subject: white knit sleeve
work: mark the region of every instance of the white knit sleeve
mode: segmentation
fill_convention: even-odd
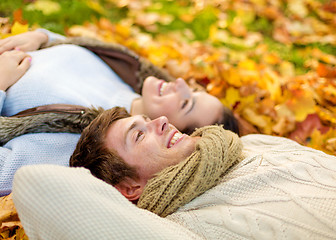
[[[15,176],[13,186],[13,199],[23,226],[30,240],[38,239],[42,239],[46,240],[51,239],[59,240],[64,239],[200,239],[195,235],[183,227],[166,219],[157,216],[145,210],[139,209],[125,198],[112,186],[92,176],[89,171],[83,168],[73,168],[50,165],[37,165],[33,166],[27,166],[18,170]]]
[[[37,31],[45,33],[48,37],[48,43],[55,42],[53,41],[60,40],[64,40],[66,37],[62,35],[52,32],[46,29],[39,28],[39,29],[34,30]]]

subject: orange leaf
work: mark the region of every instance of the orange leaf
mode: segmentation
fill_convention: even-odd
[[[20,8],[16,10],[13,13],[13,18],[14,22],[18,22],[23,25],[24,25],[28,24],[27,20],[24,20],[22,16],[22,9]]]
[[[0,215],[0,223],[11,221],[15,220],[16,222],[18,220],[18,216],[12,199],[12,195],[10,194],[6,196],[0,198],[0,210],[1,208]],[[1,227],[1,223],[0,225]]]
[[[321,77],[332,78],[336,78],[336,67],[331,67],[321,63],[320,62],[316,70],[319,76]]]

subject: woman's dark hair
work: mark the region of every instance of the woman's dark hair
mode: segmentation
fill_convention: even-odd
[[[223,107],[223,111],[222,118],[219,120],[211,124],[216,125],[222,125],[224,129],[229,130],[239,135],[239,128],[238,121],[235,117],[233,113],[228,107],[224,106]],[[183,132],[189,135],[193,133],[195,130],[195,128],[187,128],[182,131]]]
[[[235,117],[232,111],[228,108],[224,106],[223,116],[221,120],[215,124],[222,125],[223,125],[223,128],[227,130],[229,130],[239,135],[239,128],[238,121]]]

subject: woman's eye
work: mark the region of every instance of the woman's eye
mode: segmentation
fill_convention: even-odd
[[[190,100],[186,100],[183,102],[182,109],[184,109],[186,107],[189,101]]]
[[[136,141],[138,141],[140,137],[144,134],[143,131],[139,131],[136,136]]]

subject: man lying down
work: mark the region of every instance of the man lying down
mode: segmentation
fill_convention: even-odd
[[[13,191],[13,198],[21,221],[29,239],[205,239],[333,239],[336,235],[336,157],[304,146],[285,138],[255,134],[241,137],[218,126],[209,126],[198,129],[190,136],[181,133],[163,117],[152,120],[140,115],[130,117],[124,109],[118,107],[106,111],[96,118],[84,131],[70,160],[70,165],[77,168],[48,165],[38,165],[22,167],[15,175]]]

